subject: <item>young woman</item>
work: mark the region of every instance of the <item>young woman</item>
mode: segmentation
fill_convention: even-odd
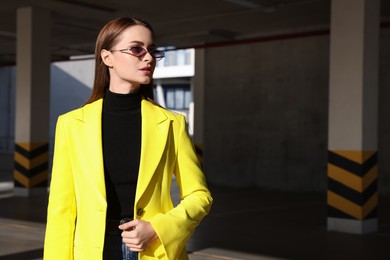
[[[212,199],[191,142],[186,130],[186,122],[183,116],[173,113],[157,105],[153,100],[152,77],[157,61],[164,57],[164,53],[156,49],[153,38],[153,31],[149,24],[139,19],[122,17],[111,21],[103,27],[97,38],[95,54],[96,65],[94,86],[91,97],[83,107],[60,116],[57,123],[44,252],[44,260],[71,259],[81,260],[98,259],[189,259],[184,246],[197,226],[210,209]],[[174,208],[170,194],[173,173],[180,190],[181,200]]]

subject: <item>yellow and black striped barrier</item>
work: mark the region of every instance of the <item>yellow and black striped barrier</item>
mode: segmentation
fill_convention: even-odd
[[[49,157],[48,152],[49,146],[47,142],[43,142],[39,143],[15,143],[14,160],[14,177],[15,187],[27,188],[40,187],[47,187],[48,183],[48,161]]]
[[[328,151],[328,189],[327,193],[328,209],[328,217],[358,220],[363,220],[377,218],[378,195],[377,188],[378,169],[377,164],[377,151],[341,151]]]

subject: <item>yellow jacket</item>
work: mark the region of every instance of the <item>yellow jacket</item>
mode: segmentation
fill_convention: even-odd
[[[141,110],[142,122],[141,159],[134,208],[134,218],[142,219],[151,223],[159,238],[146,251],[139,254],[141,260],[153,259],[188,259],[185,244],[203,218],[208,212],[212,203],[212,199],[188,134],[184,117],[154,105],[146,100],[142,100]],[[44,260],[74,259],[79,260],[93,260],[102,259],[105,229],[106,210],[107,206],[105,189],[101,129],[102,99],[63,115],[59,117],[56,129],[55,143],[44,250]],[[174,207],[171,200],[170,191],[173,172],[180,190],[181,202]]]

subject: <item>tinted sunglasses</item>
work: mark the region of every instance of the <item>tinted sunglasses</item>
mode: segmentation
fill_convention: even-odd
[[[117,50],[111,50],[111,52],[116,52],[116,51],[129,54],[134,56],[137,57],[142,57],[148,53],[157,61],[158,61],[164,58],[165,56],[165,55],[164,51],[158,50],[154,50],[150,51],[140,46],[133,46],[135,47],[131,47]]]

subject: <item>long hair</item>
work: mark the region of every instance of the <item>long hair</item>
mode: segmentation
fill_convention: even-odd
[[[154,33],[152,28],[150,24],[142,20],[137,18],[123,17],[119,17],[107,23],[100,31],[97,37],[95,49],[95,71],[94,82],[92,91],[91,95],[87,101],[86,104],[90,103],[104,97],[106,91],[109,87],[110,80],[109,69],[104,63],[101,58],[101,51],[104,49],[109,50],[113,48],[117,43],[119,39],[119,35],[126,29],[131,26],[137,25],[141,25],[151,31],[153,37],[154,37]],[[142,97],[154,103],[153,89],[153,85],[152,80],[150,83],[145,85],[141,85],[140,90]]]

